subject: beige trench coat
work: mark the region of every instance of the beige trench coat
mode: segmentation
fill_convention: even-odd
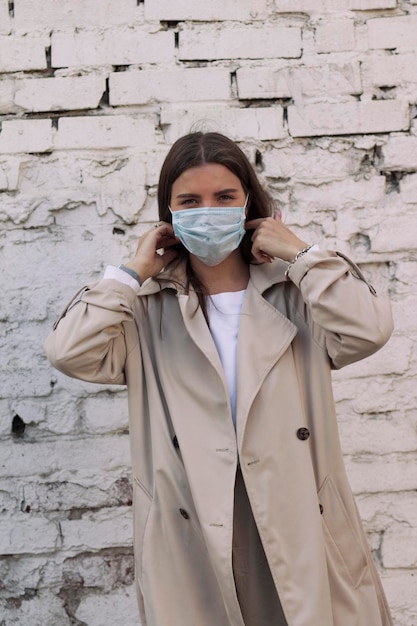
[[[313,250],[296,260],[286,281],[284,261],[253,267],[243,306],[238,341],[237,396],[237,432],[233,426],[226,382],[216,348],[194,293],[186,295],[175,284],[146,281],[137,296],[131,288],[114,280],[103,280],[82,293],[80,300],[63,311],[45,345],[51,363],[66,374],[88,381],[128,385],[134,488],[134,540],[139,607],[143,626],[243,626],[232,570],[232,541],[234,486],[239,453],[241,468],[253,512],[288,626],[387,626],[392,624],[383,591],[366,542],[343,465],[331,387],[331,367],[338,368],[370,355],[385,343],[393,330],[388,300],[378,297],[354,265],[335,252]]]

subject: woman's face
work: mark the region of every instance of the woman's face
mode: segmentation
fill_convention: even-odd
[[[241,207],[245,205],[246,195],[239,178],[223,165],[215,163],[208,163],[202,166],[187,169],[176,179],[172,187],[170,205],[172,212],[189,208],[212,207]]]

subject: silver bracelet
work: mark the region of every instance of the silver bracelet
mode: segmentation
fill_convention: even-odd
[[[310,245],[304,248],[297,253],[294,258],[289,264],[285,272],[285,277],[288,278],[288,275],[291,268],[294,264],[300,257],[308,252],[308,251],[314,246]]]

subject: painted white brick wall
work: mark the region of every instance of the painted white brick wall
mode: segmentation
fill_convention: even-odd
[[[315,41],[317,53],[344,52],[353,51],[356,47],[355,24],[353,19],[344,17],[338,18],[326,17],[328,18],[321,18],[318,22],[315,31]]]
[[[278,25],[269,27],[258,25],[237,26],[233,25],[227,30],[220,25],[189,26],[185,24],[179,33],[179,59],[183,61],[198,60],[243,59],[289,58],[301,56],[301,29],[297,27],[289,27]]]
[[[63,29],[68,29],[80,27],[87,28],[97,28],[111,26],[124,25],[135,22],[138,17],[137,0],[118,0],[116,4],[111,0],[102,0],[98,2],[92,2],[88,0],[79,0],[75,3],[71,0],[44,0],[40,5],[29,0],[20,0],[14,4],[14,28],[18,31],[30,32],[34,30]]]
[[[179,102],[186,103],[190,102],[227,101],[232,98],[230,72],[225,68],[193,68],[161,70],[147,70],[110,73],[110,106],[142,105],[152,102],[166,102],[168,94],[171,102]]]
[[[228,0],[211,0],[211,2],[205,2],[205,0],[195,0],[191,3],[190,0],[177,0],[174,5],[170,0],[148,0],[145,4],[145,19],[160,21],[185,21],[189,20],[198,21],[222,21],[226,20],[247,21],[262,20],[266,18],[268,14],[267,10],[268,4],[267,0]]]
[[[145,31],[142,26],[131,26],[115,27],[111,29],[92,29],[88,31],[78,29],[53,32],[51,37],[52,51],[52,67],[75,67],[80,68],[92,66],[117,65],[127,65],[149,63],[169,63],[174,57],[174,33],[165,31],[149,32]]]
[[[391,49],[414,48],[417,36],[417,15],[408,15],[406,16],[392,17],[387,19],[379,18],[372,19],[368,21],[369,43],[370,48],[379,49]]]
[[[379,101],[369,101],[338,103],[320,103],[303,105],[297,104],[288,106],[288,121],[290,134],[294,137],[307,137],[321,135],[338,135],[372,133],[381,133],[395,131],[408,130],[410,123],[410,115],[408,103],[400,100],[381,100]]]
[[[13,101],[17,109],[34,112],[89,109],[96,109],[106,89],[106,85],[104,76],[87,75],[78,77],[34,78],[14,81],[14,94]]]
[[[0,35],[0,72],[15,72],[47,69],[47,65],[46,50],[50,44],[49,34],[36,34],[20,35],[16,34],[4,35]]]
[[[160,166],[171,142],[194,127],[220,130],[238,140],[281,206],[285,221],[309,240],[340,249],[356,259],[380,291],[391,295],[396,325],[393,338],[379,354],[334,374],[335,395],[346,465],[397,626],[417,626],[417,462],[417,422],[415,405],[417,280],[416,245],[417,180],[417,0],[124,0],[0,1],[0,259],[2,294],[0,301],[0,622],[5,626],[71,626],[139,626],[133,580],[130,461],[126,392],[118,387],[90,385],[64,377],[48,366],[42,344],[58,312],[81,285],[98,279],[108,263],[119,264],[134,252],[138,236],[156,219],[156,188]]]

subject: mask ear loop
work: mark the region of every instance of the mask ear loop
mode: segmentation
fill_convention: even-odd
[[[249,191],[246,195],[245,203],[243,207],[245,215],[245,221],[246,221],[248,216],[246,211],[249,197]]]
[[[249,197],[249,191],[246,196],[245,203],[243,207],[243,208],[245,212],[245,218],[246,216],[246,210]]]

